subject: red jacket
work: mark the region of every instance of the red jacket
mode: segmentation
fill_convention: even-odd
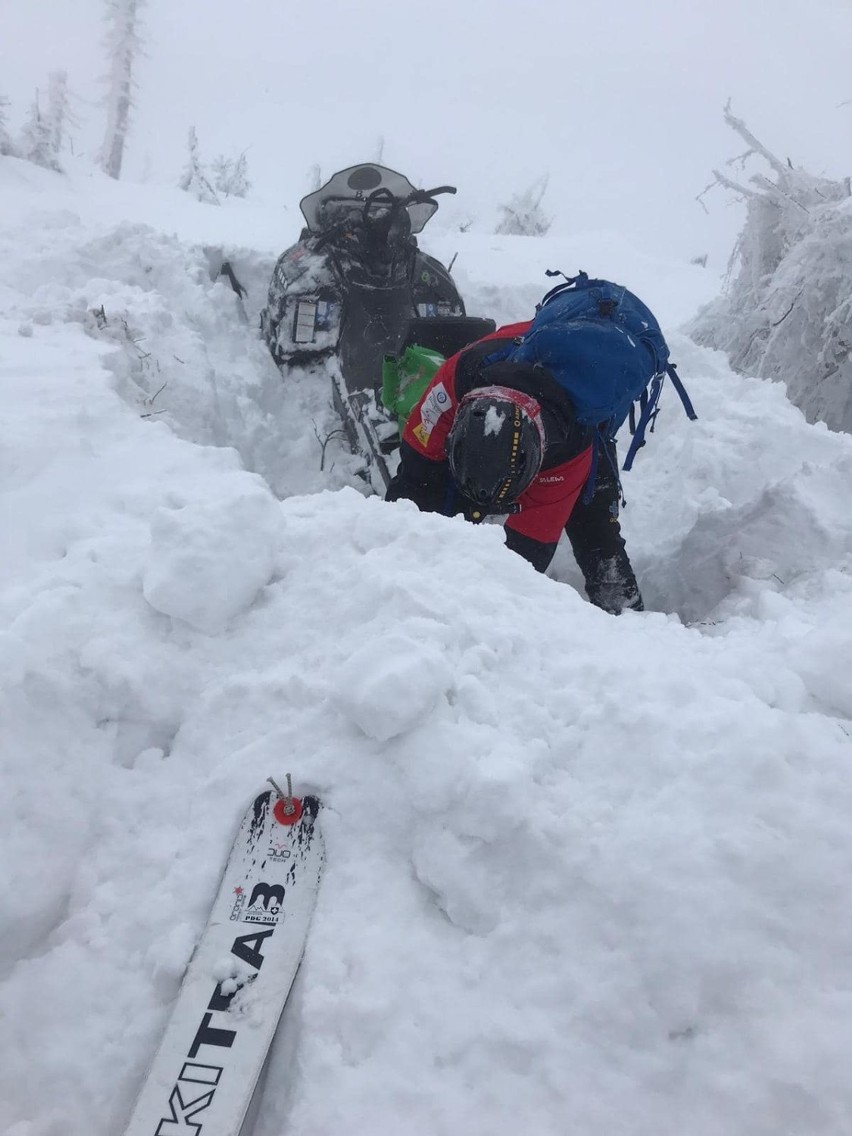
[[[568,395],[546,371],[529,368],[525,377],[508,382],[502,376],[499,382],[533,395],[541,405],[546,441],[542,469],[518,501],[521,510],[506,519],[507,542],[542,571],[547,565],[590,473],[592,456],[590,430],[576,424]],[[490,357],[503,344],[527,332],[529,321],[505,326],[445,361],[412,411],[402,437],[400,470],[388,490],[388,499],[409,498],[428,511],[454,512],[459,511],[448,498],[451,480],[445,446],[461,399],[475,388],[490,384]]]

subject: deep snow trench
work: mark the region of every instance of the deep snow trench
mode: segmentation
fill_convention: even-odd
[[[315,375],[281,380],[254,328],[273,257],[288,242],[270,215],[243,205],[212,211],[166,191],[63,178],[0,159],[0,373],[4,406],[0,696],[0,846],[8,884],[0,900],[0,1128],[11,1136],[107,1136],[121,1131],[204,919],[237,819],[267,776],[287,773],[322,798],[328,861],[305,961],[272,1061],[257,1128],[259,1136],[403,1131],[414,1136],[593,1133],[761,1136],[849,1133],[852,1099],[844,1056],[852,1043],[852,790],[849,783],[852,651],[852,439],[806,423],[777,386],[733,375],[722,357],[670,332],[670,343],[701,418],[690,425],[673,397],[625,484],[627,541],[650,611],[614,619],[588,605],[566,548],[546,579],[503,548],[500,528],[470,526],[364,496],[355,461],[334,439],[328,391]],[[657,310],[668,333],[708,294],[697,267],[648,263],[612,233],[542,242],[437,232],[428,247],[446,261],[459,248],[457,276],[472,312],[519,319],[541,294],[542,267],[586,268],[624,281]],[[211,271],[225,254],[250,292],[244,307]]]

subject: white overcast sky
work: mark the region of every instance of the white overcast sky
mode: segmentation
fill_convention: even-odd
[[[769,147],[816,172],[845,177],[852,165],[852,94],[852,0],[598,0],[423,0],[331,0],[300,3],[284,0],[149,0],[142,12],[147,55],[140,63],[138,101],[126,166],[127,177],[173,180],[181,170],[187,127],[196,125],[203,156],[246,149],[257,193],[295,208],[313,162],[325,173],[375,155],[379,136],[385,139],[384,160],[421,183],[455,183],[460,193],[449,209],[490,220],[499,201],[544,173],[551,174],[546,202],[563,232],[612,228],[632,236],[639,249],[656,245],[677,258],[709,251],[718,266],[730,249],[743,215],[721,191],[711,196],[709,218],[693,199],[711,179],[711,170],[744,149],[721,119],[726,99]],[[65,68],[77,100],[77,149],[93,152],[102,132],[103,0],[0,0],[0,91],[12,99],[12,123],[51,69]]]

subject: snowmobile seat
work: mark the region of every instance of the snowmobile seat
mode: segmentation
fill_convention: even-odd
[[[414,317],[409,321],[402,349],[415,345],[435,351],[447,358],[473,342],[495,331],[497,326],[494,320],[481,317],[463,316]]]

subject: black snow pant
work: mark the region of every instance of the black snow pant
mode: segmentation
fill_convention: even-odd
[[[619,523],[619,505],[618,460],[614,441],[610,441],[599,453],[594,492],[588,504],[578,501],[565,528],[576,560],[584,576],[586,591],[590,602],[610,613],[617,614],[626,609],[643,611],[643,602],[635,576],[627,554]]]

